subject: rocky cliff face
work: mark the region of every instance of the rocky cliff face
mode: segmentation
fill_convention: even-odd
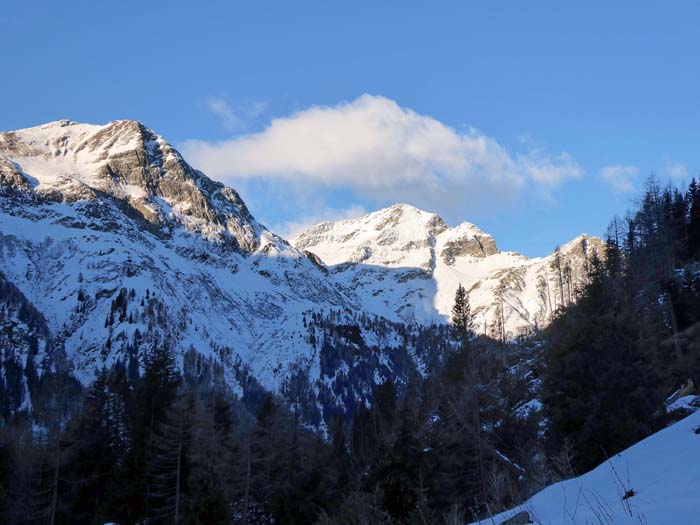
[[[168,236],[172,227],[179,226],[240,251],[251,252],[259,247],[262,228],[256,223],[236,191],[211,180],[188,165],[170,145],[138,121],[116,121],[104,126],[83,125],[68,121],[59,121],[38,127],[14,132],[0,133],[0,183],[5,189],[27,190],[31,186],[36,195],[47,201],[67,203],[96,200],[101,196],[107,195],[120,201],[163,234]]]

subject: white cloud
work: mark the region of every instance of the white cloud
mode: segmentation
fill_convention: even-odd
[[[420,206],[436,208],[447,202],[474,203],[488,194],[493,200],[511,196],[528,183],[550,189],[569,179],[582,176],[582,169],[567,153],[553,155],[534,150],[527,154],[514,156],[495,140],[474,129],[459,132],[437,120],[417,113],[381,96],[362,95],[354,101],[330,107],[314,106],[287,117],[274,119],[262,132],[243,135],[231,140],[220,142],[187,141],[182,150],[191,163],[215,178],[227,180],[256,178],[300,182],[308,184],[350,188],[373,200],[406,200]]]
[[[665,171],[666,176],[677,182],[685,181],[688,177],[688,171],[685,165],[679,162],[676,162],[666,166]]]
[[[638,188],[638,180],[639,170],[636,166],[622,165],[610,165],[602,168],[600,174],[602,179],[612,187],[616,192],[626,193],[635,192]]]
[[[556,156],[549,154],[545,154],[538,150],[533,150],[530,154],[519,157],[519,160],[528,176],[534,181],[545,186],[557,186],[569,179],[580,178],[583,174],[583,170],[573,159],[568,153],[562,153]]]
[[[267,110],[268,104],[262,101],[257,101],[245,104],[237,104],[234,109],[223,97],[212,97],[207,102],[207,106],[211,113],[218,117],[222,125],[227,129],[239,131],[247,127]]]
[[[231,129],[235,128],[240,121],[224,98],[214,97],[208,100],[208,106],[211,112],[220,118],[222,123],[226,128]]]

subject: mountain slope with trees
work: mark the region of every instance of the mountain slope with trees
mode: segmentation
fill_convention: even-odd
[[[255,221],[236,194],[188,166],[168,144],[138,123],[118,122],[100,128],[61,122],[32,130],[2,134],[0,174],[0,372],[0,520],[4,523],[238,523],[397,524],[458,523],[487,518],[517,505],[547,485],[586,472],[680,417],[669,403],[700,380],[700,191],[694,180],[687,189],[662,188],[651,178],[638,207],[621,220],[614,219],[605,243],[581,249],[577,281],[570,279],[566,246],[538,267],[549,276],[540,288],[549,322],[515,338],[504,329],[484,332],[474,283],[456,281],[447,311],[450,322],[421,322],[388,309],[386,317],[369,308],[355,277],[380,276],[400,284],[407,269],[358,261],[327,268],[317,256],[290,245]],[[378,234],[392,238],[405,214],[437,223],[424,212],[403,209]],[[409,247],[409,253],[434,254],[430,239]],[[453,243],[445,258],[459,260],[465,244]],[[516,286],[515,276],[498,274]]]

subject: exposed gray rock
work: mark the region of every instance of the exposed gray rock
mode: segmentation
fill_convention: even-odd
[[[310,261],[323,273],[327,275],[329,274],[329,269],[325,266],[320,258],[312,252],[306,250],[303,252]]]
[[[51,131],[52,138],[41,144],[23,140],[21,134],[16,132],[0,133],[0,187],[29,192],[31,188],[18,163],[9,160],[29,157],[62,158],[84,161],[85,155],[95,167],[89,185],[71,173],[57,174],[57,180],[48,187],[39,188],[36,194],[47,201],[70,203],[96,199],[103,194],[117,199],[130,201],[131,208],[139,213],[148,222],[161,225],[170,222],[189,231],[205,234],[210,240],[218,242],[242,253],[254,252],[259,246],[260,228],[235,190],[212,180],[188,165],[174,148],[142,124],[135,121],[116,121],[101,127],[96,132],[77,134],[73,128],[80,125],[69,121],[59,121],[41,127]],[[126,196],[120,188],[129,185],[142,189],[144,197]]]
[[[8,159],[0,157],[0,190],[13,191],[30,191],[31,188],[27,179],[26,179],[17,165]]]
[[[453,265],[457,257],[469,255],[475,257],[484,257],[498,253],[498,250],[494,239],[490,236],[485,235],[483,236],[476,235],[474,236],[465,236],[460,239],[447,242],[440,255],[447,265]]]

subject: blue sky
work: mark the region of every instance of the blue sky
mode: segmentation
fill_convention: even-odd
[[[17,129],[61,118],[98,123],[124,118],[141,120],[182,150],[193,164],[240,190],[254,214],[269,226],[287,233],[320,219],[350,216],[402,200],[441,214],[452,225],[467,219],[495,236],[500,247],[539,256],[582,232],[602,234],[613,213],[623,214],[649,172],[681,182],[698,173],[697,147],[700,137],[700,39],[697,32],[700,4],[689,2],[570,2],[161,2],[42,2],[9,0],[0,11],[2,81],[0,85],[0,129]]]

